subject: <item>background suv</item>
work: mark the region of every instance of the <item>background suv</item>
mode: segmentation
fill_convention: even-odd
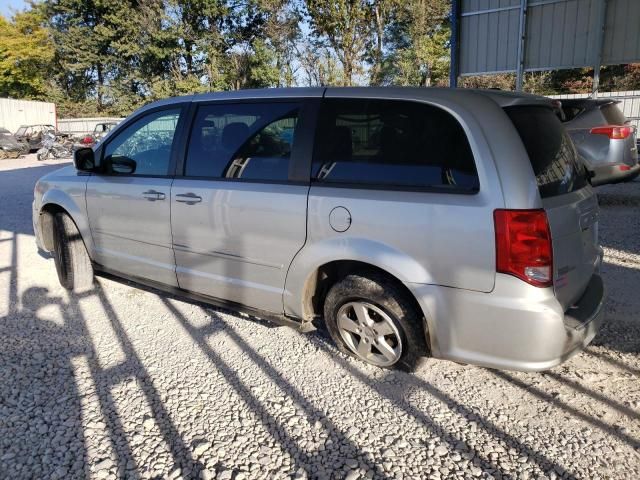
[[[168,99],[141,108],[108,134],[94,149],[77,150],[74,165],[43,177],[36,185],[32,216],[39,247],[53,252],[60,282],[70,290],[90,288],[94,271],[110,273],[181,295],[242,310],[300,327],[323,320],[339,349],[376,366],[412,368],[424,354],[498,368],[538,370],[555,366],[592,340],[603,318],[604,287],[598,272],[602,254],[597,237],[598,203],[573,146],[547,98],[507,93],[450,89],[322,88],[242,91]]]
[[[588,168],[593,174],[592,185],[598,185],[631,180],[640,174],[640,165],[638,161],[638,151],[636,141],[636,128],[628,122],[624,115],[617,106],[618,101],[607,98],[600,99],[571,99],[561,100],[561,118],[579,153],[586,163]]]

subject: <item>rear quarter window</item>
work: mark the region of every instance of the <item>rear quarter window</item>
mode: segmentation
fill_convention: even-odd
[[[451,192],[474,193],[479,190],[479,182],[474,159],[467,137],[461,125],[451,114],[440,108],[422,103],[396,100],[358,99],[326,99],[323,104],[313,161],[312,179],[315,183],[382,188],[413,189],[432,189]]]
[[[622,112],[616,104],[608,104],[600,108],[602,113],[608,125],[624,125],[627,120]]]
[[[587,185],[585,166],[579,158],[571,140],[560,121],[551,108],[536,106],[519,106],[504,108],[516,128],[527,152],[535,175],[541,197],[546,198],[569,193],[581,189]]]

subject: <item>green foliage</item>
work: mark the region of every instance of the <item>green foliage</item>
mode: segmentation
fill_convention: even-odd
[[[17,98],[40,99],[46,98],[48,89],[47,79],[51,69],[51,65],[54,55],[54,46],[48,30],[42,26],[44,19],[42,12],[35,8],[26,12],[16,14],[11,21],[0,15],[0,96],[7,96]]]
[[[307,0],[306,4],[311,28],[313,32],[324,45],[330,47],[342,65],[342,84],[347,85],[353,85],[354,75],[362,73],[366,42],[370,33],[371,21],[371,12],[369,3],[365,0]]]

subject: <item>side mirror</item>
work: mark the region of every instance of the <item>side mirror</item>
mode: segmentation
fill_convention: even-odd
[[[79,171],[86,172],[93,172],[95,169],[95,160],[94,151],[90,148],[80,148],[74,152],[74,164],[75,168]]]
[[[110,156],[104,159],[104,172],[112,174],[133,174],[137,167],[137,163],[132,159],[127,157],[121,156]]]

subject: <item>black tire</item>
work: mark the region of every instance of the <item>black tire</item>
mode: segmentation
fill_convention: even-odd
[[[88,254],[82,238],[73,220],[65,213],[59,213],[55,215],[53,224],[54,232],[54,258],[57,272],[60,283],[65,289],[76,292],[86,291],[92,287],[94,275],[90,258]]]
[[[421,358],[428,354],[428,349],[426,344],[422,313],[417,309],[416,302],[402,289],[398,286],[397,282],[378,272],[351,274],[341,279],[332,286],[327,295],[324,304],[324,315],[325,323],[330,334],[340,351],[371,364],[376,365],[362,358],[351,350],[341,335],[338,326],[338,313],[342,307],[352,302],[361,301],[376,307],[384,312],[395,326],[401,340],[401,353],[399,359],[391,365],[377,365],[383,368],[400,369],[406,371],[414,370]]]

